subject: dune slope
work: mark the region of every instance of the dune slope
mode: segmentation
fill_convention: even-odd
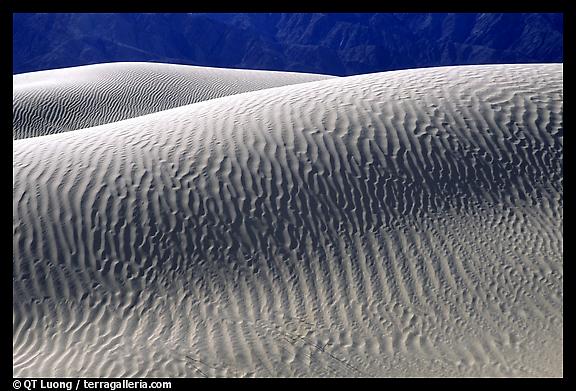
[[[562,376],[563,306],[562,226],[563,204],[563,64],[531,64],[428,68],[340,78],[252,92],[198,103],[80,131],[13,141],[13,375],[19,376]]]
[[[157,63],[128,62],[100,64],[13,75],[13,140],[63,132],[95,126],[156,112],[193,103],[235,94],[269,88],[330,78],[331,76],[286,72],[228,69]]]

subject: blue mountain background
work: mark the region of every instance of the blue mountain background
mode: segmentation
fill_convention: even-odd
[[[13,73],[18,73],[105,62],[124,61],[151,61],[222,67],[323,73],[342,76],[398,69],[434,66],[495,63],[563,62],[563,15],[532,13],[462,13],[458,14],[442,13],[423,14],[379,13],[266,13],[128,14],[21,14],[13,14]]]

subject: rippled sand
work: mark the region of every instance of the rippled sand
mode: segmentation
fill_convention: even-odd
[[[332,78],[332,76],[287,72],[265,71],[213,68],[171,64],[134,62],[130,63],[107,63],[19,74],[13,76],[13,138],[18,139],[70,131],[118,121],[202,101],[245,92],[293,84]]]
[[[15,138],[61,132],[13,141],[13,376],[185,376],[563,376],[563,64],[465,66],[419,69],[322,80],[244,93],[191,104],[185,104],[230,93],[212,85],[231,85],[191,77],[185,89],[175,76],[164,87],[181,97],[166,105],[142,104],[155,113],[129,111],[141,105],[124,103],[123,89],[139,101],[158,83],[128,77],[112,82],[117,90],[106,89],[107,80],[81,83],[76,97],[73,83],[65,88],[14,90],[21,115],[15,125]],[[65,103],[40,108],[42,121],[35,120],[38,95]],[[83,127],[89,112],[107,125],[65,132]],[[85,96],[87,85],[94,86],[95,96]],[[267,79],[258,89],[277,85]],[[69,112],[66,101],[80,104]],[[109,108],[107,115],[93,106]],[[63,78],[54,74],[55,85]]]

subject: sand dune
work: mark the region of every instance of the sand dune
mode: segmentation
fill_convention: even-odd
[[[563,207],[563,64],[446,67],[400,71],[332,79],[251,92],[193,104],[87,129],[13,141],[13,375],[27,376],[562,376],[563,358]],[[44,134],[41,127],[29,134]]]
[[[104,124],[215,98],[256,90],[330,78],[329,76],[300,73],[212,68],[172,64],[132,62],[101,64],[27,73],[13,76],[13,138],[18,139],[70,131]]]

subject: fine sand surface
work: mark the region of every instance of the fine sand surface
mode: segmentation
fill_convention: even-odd
[[[13,75],[13,138],[18,139],[70,131],[104,124],[215,98],[268,88],[332,78],[332,76],[285,72],[227,69],[170,64],[133,62],[100,64]]]
[[[250,376],[563,376],[563,67],[561,63],[427,68],[331,79],[257,91],[205,101],[88,129],[13,141],[13,376],[181,376],[185,377]],[[43,127],[30,132],[43,135]]]

